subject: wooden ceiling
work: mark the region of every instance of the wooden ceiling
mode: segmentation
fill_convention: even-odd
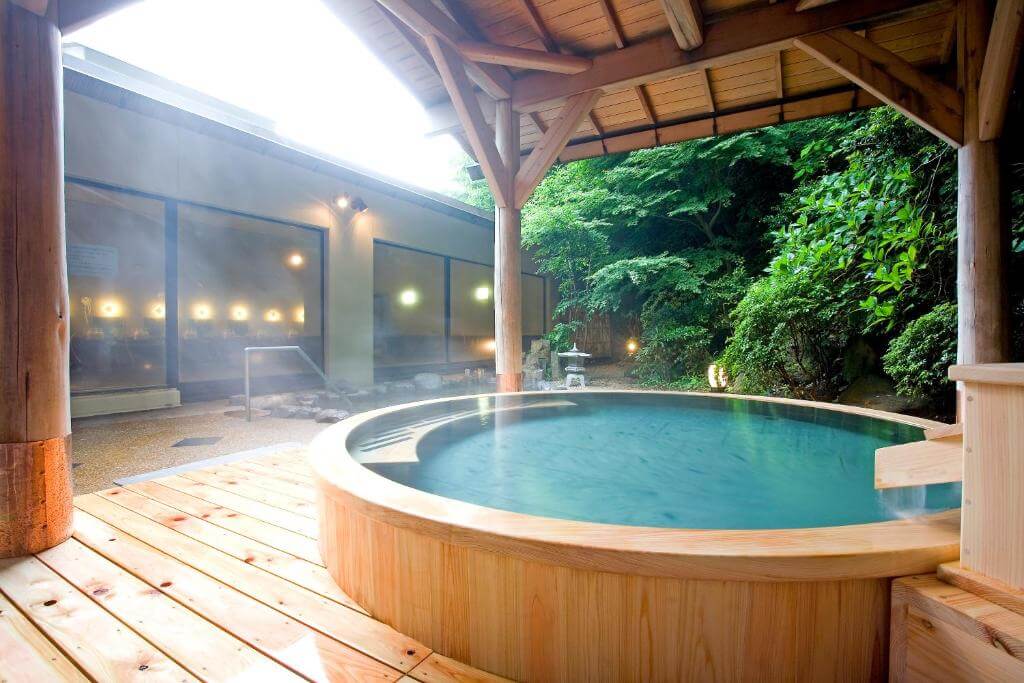
[[[681,49],[687,39],[672,29],[673,8],[692,5],[681,0],[426,0],[454,21],[470,42],[590,58],[578,61],[606,67],[605,73],[623,69],[630,60],[654,72],[634,77],[627,67],[620,76],[587,83],[595,69],[574,75],[491,65],[512,78],[514,108],[521,113],[521,149],[530,151],[558,116],[568,95],[600,85],[603,95],[575,132],[559,159],[571,160],[877,105],[880,101],[795,45],[795,37],[844,25],[923,71],[948,77],[955,32],[955,3],[858,0],[692,0],[693,10],[701,14],[704,44],[691,51]],[[461,138],[463,131],[431,55],[419,34],[376,0],[325,0],[340,17],[429,110],[437,133],[450,132]],[[494,99],[479,93],[485,119],[493,123]],[[565,68],[572,70],[575,64],[565,59]]]

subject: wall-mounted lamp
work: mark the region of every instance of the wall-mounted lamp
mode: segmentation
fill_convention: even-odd
[[[241,305],[237,305],[231,308],[231,316],[232,320],[237,321],[247,321],[249,317],[249,311],[245,306]]]
[[[354,197],[347,194],[342,194],[335,198],[334,202],[337,207],[342,210],[349,209],[357,213],[365,212],[368,208],[365,202],[359,197]]]
[[[213,315],[212,309],[208,304],[202,303],[196,303],[192,310],[193,318],[200,321],[212,319]]]
[[[406,289],[399,293],[399,302],[405,306],[413,306],[419,301],[419,295],[417,291],[413,289]]]
[[[490,297],[490,288],[486,286],[480,286],[475,288],[474,293],[474,297],[477,301],[486,302]]]
[[[166,315],[166,309],[164,303],[158,302],[153,304],[150,308],[150,313],[149,317],[152,319],[158,319],[156,320],[164,319]]]
[[[98,315],[102,318],[118,318],[122,316],[123,308],[119,301],[112,299],[100,301],[98,308]]]
[[[305,262],[305,260],[302,254],[298,252],[294,252],[289,255],[286,260],[288,265],[293,268],[299,268],[303,266]]]
[[[274,309],[270,309],[265,312],[264,319],[268,322],[276,323],[281,321],[281,314],[279,310]]]

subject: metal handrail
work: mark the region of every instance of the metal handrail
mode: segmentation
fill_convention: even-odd
[[[266,346],[262,347],[244,347],[244,376],[246,421],[252,422],[251,391],[251,381],[250,358],[251,352],[258,351],[293,351],[306,361],[321,378],[327,388],[338,390],[324,373],[306,353],[300,346]]]

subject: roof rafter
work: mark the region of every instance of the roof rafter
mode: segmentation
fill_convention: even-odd
[[[460,41],[466,41],[474,39],[465,28],[446,14],[429,0],[377,0],[382,6],[400,19],[425,39],[429,36],[437,37],[455,49]],[[467,70],[475,82],[486,92],[497,99],[509,98],[513,87],[511,74],[504,67],[488,64],[478,64],[472,63],[467,65]]]
[[[513,67],[567,74],[576,74],[591,68],[593,61],[585,57],[508,46],[491,43],[484,43],[473,41],[461,41],[456,45],[463,57],[478,63],[496,64]]]
[[[703,42],[703,15],[699,0],[660,0],[670,27],[680,48],[686,50],[690,50],[700,46]]]
[[[962,144],[964,136],[963,105],[961,96],[956,90],[921,72],[908,62],[869,40],[844,27],[827,32],[804,37],[795,41],[796,46],[904,114],[937,136],[958,147]]]
[[[557,43],[544,24],[543,20],[536,8],[531,0],[518,0],[518,3],[531,26],[546,49],[550,52],[559,52]]]
[[[516,80],[513,103],[517,110],[529,112],[551,106],[572,95],[598,88],[613,91],[675,76],[724,63],[728,60],[774,52],[790,47],[795,39],[805,35],[864,21],[875,20],[922,7],[920,0],[871,0],[862,2],[842,2],[819,8],[814,11],[797,13],[793,2],[762,6],[747,12],[730,16],[706,26],[703,45],[691,51],[680,50],[673,36],[661,36],[619,50],[594,57],[594,67],[582,73],[573,75],[549,74],[532,74]],[[950,2],[924,3],[930,6],[948,6]]]

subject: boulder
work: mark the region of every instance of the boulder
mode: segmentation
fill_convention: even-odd
[[[412,392],[416,391],[416,384],[412,382],[406,381],[397,381],[391,385],[393,390],[397,392]]]
[[[325,423],[330,424],[338,422],[346,418],[350,415],[350,412],[345,410],[331,409],[325,409],[318,412],[315,417],[316,423]]]
[[[296,413],[300,408],[299,406],[284,404],[279,404],[271,408],[271,416],[279,418],[294,418]]]
[[[353,408],[351,400],[346,396],[333,392],[324,392],[319,395],[316,402],[316,407],[322,410],[342,410],[351,412]]]
[[[290,396],[284,394],[270,394],[268,395],[252,397],[252,408],[262,410],[272,410],[276,407],[289,403]],[[244,406],[244,395],[241,402]]]
[[[413,381],[416,387],[422,391],[435,391],[441,388],[443,381],[441,375],[434,373],[419,373],[414,376]]]

